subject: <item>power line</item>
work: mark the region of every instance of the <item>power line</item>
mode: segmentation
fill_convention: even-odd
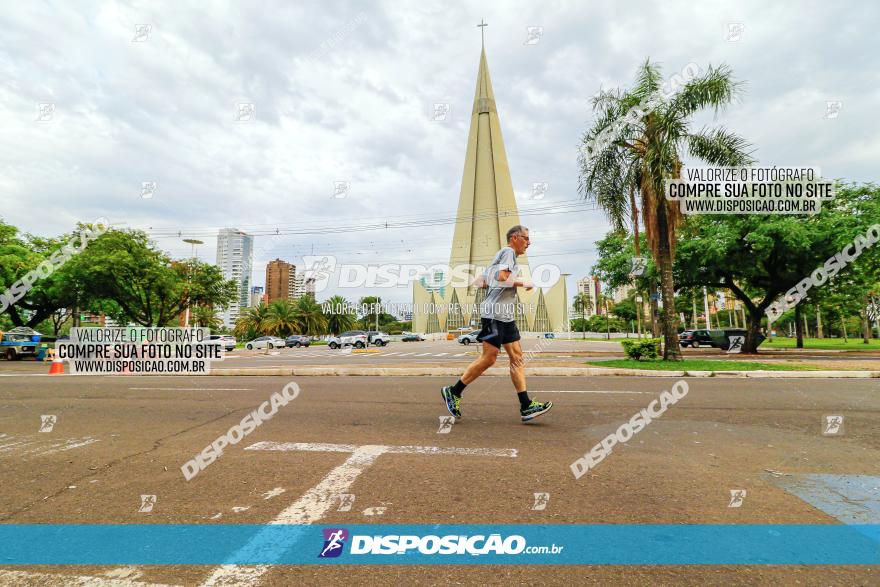
[[[306,220],[291,228],[282,230],[281,227],[290,225],[275,225],[275,229],[259,229],[248,232],[248,236],[268,236],[316,234],[325,234],[329,232],[358,232],[455,224],[462,222],[499,218],[517,214],[518,210],[514,207],[493,212],[476,213],[470,216],[439,217],[414,220],[385,221],[367,224],[317,226],[307,226]],[[581,200],[569,202],[518,212],[524,216],[535,216],[595,210],[595,205]],[[170,229],[159,230],[154,229],[146,231],[153,238],[187,237],[200,236],[208,237],[216,235],[220,228],[210,228],[188,229],[182,228],[178,230]]]

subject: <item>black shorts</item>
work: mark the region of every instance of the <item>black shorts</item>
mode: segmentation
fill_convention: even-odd
[[[520,340],[520,334],[515,321],[506,322],[485,318],[481,318],[482,328],[476,339],[481,342],[486,342],[500,349],[503,344],[511,343]]]

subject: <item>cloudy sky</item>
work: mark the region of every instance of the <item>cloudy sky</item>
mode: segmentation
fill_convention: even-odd
[[[447,263],[452,225],[356,231],[352,228],[382,222],[447,218],[455,215],[480,47],[479,21],[485,18],[487,54],[521,217],[534,236],[530,257],[557,264],[576,278],[585,275],[595,259],[593,243],[608,230],[602,214],[585,206],[577,212],[547,213],[548,207],[576,200],[578,139],[593,119],[588,100],[602,87],[629,86],[638,64],[650,56],[669,76],[687,64],[728,64],[746,85],[741,102],[718,114],[701,116],[694,125],[721,124],[749,139],[761,164],[821,167],[825,176],[858,181],[877,180],[880,155],[880,71],[879,8],[871,2],[723,2],[517,2],[374,4],[322,0],[314,2],[123,2],[25,3],[4,12],[0,52],[0,217],[25,231],[45,235],[67,232],[78,222],[104,216],[121,225],[148,230],[161,248],[178,258],[189,254],[186,236],[200,237],[199,258],[214,261],[216,229],[223,226],[277,234],[256,237],[254,284],[263,284],[265,263],[277,257],[299,264],[303,254],[332,254],[345,263]],[[351,299],[370,292],[407,302],[410,289],[343,292]],[[534,182],[549,182],[549,193],[540,201],[529,199]],[[446,121],[431,120],[434,103],[450,104]],[[337,181],[351,182],[347,198],[332,197]],[[240,104],[254,104],[252,120],[239,120]],[[527,43],[527,27],[542,27],[538,43]],[[142,197],[143,182],[157,182],[151,198]],[[841,102],[829,116],[827,102]]]

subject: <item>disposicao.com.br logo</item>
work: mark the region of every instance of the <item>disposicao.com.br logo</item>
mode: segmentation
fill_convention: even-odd
[[[405,555],[410,554],[431,555],[473,555],[560,554],[564,547],[553,544],[549,546],[528,546],[525,537],[515,534],[504,537],[500,533],[487,535],[403,535],[351,535],[349,555]],[[323,528],[324,544],[318,558],[338,557],[343,551],[345,541],[349,538],[348,530],[340,528]]]

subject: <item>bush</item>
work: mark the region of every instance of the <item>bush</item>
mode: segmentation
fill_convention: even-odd
[[[655,359],[659,357],[660,351],[660,339],[653,338],[649,339],[627,339],[621,340],[621,345],[623,346],[626,356],[631,359],[640,360],[643,358],[650,359]]]

